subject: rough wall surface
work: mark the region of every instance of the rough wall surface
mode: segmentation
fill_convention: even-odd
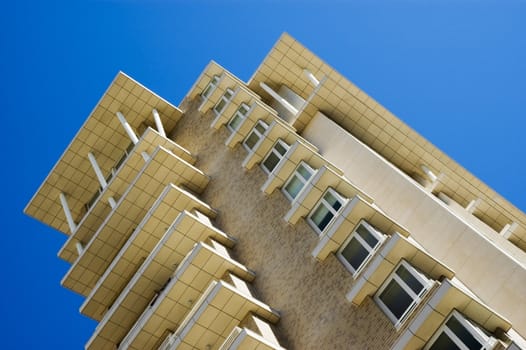
[[[281,345],[289,349],[388,349],[397,337],[393,326],[370,297],[359,307],[355,307],[345,300],[345,294],[353,284],[353,278],[333,254],[321,264],[310,255],[319,238],[303,219],[294,226],[287,224],[283,218],[290,207],[289,200],[278,190],[267,197],[260,189],[266,179],[265,174],[258,166],[247,172],[241,165],[246,155],[244,148],[239,145],[232,150],[223,144],[230,133],[225,127],[218,130],[209,127],[213,119],[211,114],[204,115],[197,111],[197,101],[185,101],[181,106],[187,111],[170,135],[173,140],[198,157],[196,166],[211,177],[209,185],[200,197],[219,212],[215,225],[239,240],[233,252],[235,258],[256,272],[254,286],[258,298],[281,312],[281,319],[276,328]]]

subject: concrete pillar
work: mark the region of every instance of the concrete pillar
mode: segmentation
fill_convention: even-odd
[[[277,93],[271,88],[263,82],[260,82],[260,86],[279,103],[295,116],[298,112],[298,110],[284,98]]]
[[[108,185],[107,184],[105,177],[104,177],[95,157],[92,152],[89,152],[88,155],[89,160],[94,170],[101,187],[104,188]]]
[[[159,114],[157,110],[153,108],[152,112],[157,129],[158,132],[164,137],[166,137],[166,135],[161,119]]]
[[[138,142],[139,141],[137,136],[125,118],[121,112],[117,112],[116,114],[118,118],[125,130],[131,140],[134,144],[137,144]]]
[[[76,224],[73,219],[67,200],[64,194],[64,193],[61,192],[59,196],[62,205],[66,218],[68,224],[70,229],[71,233],[75,232],[77,228]]]

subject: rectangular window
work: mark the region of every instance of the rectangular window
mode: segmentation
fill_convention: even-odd
[[[454,310],[450,316],[433,336],[424,349],[427,350],[453,349],[470,350],[493,349],[496,344],[496,340],[490,336],[478,326],[458,312]]]
[[[268,127],[268,123],[267,125],[263,120],[259,120],[246,138],[243,143],[244,147],[249,151],[252,151],[254,148],[263,137],[264,134]]]
[[[228,129],[233,132],[238,130],[239,127],[244,120],[248,114],[250,110],[250,108],[247,104],[243,103],[242,103],[230,120],[227,125]]]
[[[292,175],[288,180],[283,187],[283,192],[287,198],[291,201],[295,199],[315,172],[309,165],[304,162],[301,162],[296,169]]]
[[[411,312],[419,303],[426,292],[432,285],[432,281],[425,276],[408,263],[403,260],[395,270],[382,285],[375,297],[375,299],[380,307],[398,329]]]
[[[226,107],[228,105],[234,94],[234,91],[230,89],[226,89],[225,93],[223,95],[219,101],[214,107],[213,109],[216,114],[217,115],[221,114]]]
[[[217,86],[219,82],[220,78],[216,75],[215,74],[209,83],[202,92],[201,95],[204,99],[206,99],[210,96]]]
[[[263,161],[262,164],[263,169],[269,174],[272,172],[283,158],[285,154],[288,150],[290,146],[279,138],[272,148]]]
[[[329,188],[317,204],[309,215],[308,221],[313,227],[318,234],[321,234],[333,219],[335,218],[339,211],[347,201],[347,199],[343,197],[338,193],[331,188]]]
[[[378,248],[385,239],[385,235],[379,232],[366,222],[362,220],[339,250],[337,256],[344,266],[355,276],[365,266],[366,262],[370,260]]]

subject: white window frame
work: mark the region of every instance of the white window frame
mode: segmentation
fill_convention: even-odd
[[[292,201],[296,198],[302,193],[305,188],[307,184],[313,177],[317,171],[317,170],[311,167],[310,165],[303,161],[301,161],[296,168],[293,174],[289,178],[286,183],[282,187],[282,191],[286,198]],[[288,185],[296,179],[303,183],[301,188],[298,192],[294,198],[287,190]],[[311,174],[307,180],[299,171],[300,167],[302,167]]]
[[[439,336],[443,333],[450,339],[462,350],[469,350],[469,349],[453,330],[450,329],[447,324],[453,316],[464,328],[468,332],[481,344],[481,350],[489,350],[493,349],[497,343],[497,340],[489,335],[479,326],[464,317],[460,312],[453,310],[440,327],[433,335],[424,348],[424,350],[429,350]]]
[[[320,236],[334,221],[340,212],[341,212],[348,200],[348,199],[344,197],[336,191],[329,187],[324,193],[314,207],[310,212],[307,218],[307,220],[310,225],[315,231]],[[310,218],[318,209],[322,205],[326,207],[333,216],[326,226],[321,230],[315,222]],[[333,208],[333,206],[328,203],[325,197],[329,192],[333,196],[340,202],[340,206],[337,210]]]
[[[357,226],[356,226],[351,234],[342,245],[338,251],[336,255],[340,261],[351,273],[355,278],[359,273],[364,267],[371,259],[385,240],[387,236],[377,230],[364,220],[361,220]],[[365,250],[369,253],[356,269],[349,263],[349,261],[341,254],[354,238]],[[378,241],[374,246],[370,246],[368,242],[359,234],[358,230],[361,226],[370,233]]]
[[[232,89],[228,88],[227,88],[224,93],[221,97],[220,99],[213,108],[214,112],[217,116],[221,114],[224,111],[231,101],[234,95],[234,91]],[[230,96],[226,97],[228,93]],[[218,106],[221,106],[219,110]]]
[[[279,165],[282,162],[290,147],[283,139],[279,138],[265,157],[261,162],[261,167],[265,172],[268,175],[272,173]],[[278,161],[275,165],[273,169],[268,169],[265,164],[269,157],[270,157],[275,155],[278,159]],[[279,145],[285,149],[285,151],[282,155],[276,148],[277,145]]]
[[[252,107],[251,107],[245,103],[241,103],[239,107],[234,114],[230,119],[227,124],[227,128],[232,132],[236,132],[250,113],[252,109]],[[235,120],[240,120],[238,126],[234,127],[231,125],[234,121]],[[242,112],[243,108],[246,111]]]
[[[380,308],[394,324],[395,328],[398,330],[411,313],[419,304],[433,284],[433,280],[429,279],[421,272],[404,260],[401,260],[400,262],[389,276],[384,282],[374,297],[377,304]],[[389,285],[391,281],[395,281],[413,300],[401,316],[400,318],[397,318],[388,307],[384,303],[380,297],[383,292]],[[410,288],[406,283],[396,272],[399,270],[402,265],[414,278],[416,278],[423,286],[422,290],[417,293]]]
[[[216,75],[214,75],[211,80],[203,90],[201,93],[201,98],[202,96],[205,100],[209,98],[209,97],[217,87],[218,84],[220,80],[220,76]]]
[[[250,133],[246,136],[243,142],[243,146],[248,152],[252,152],[255,148],[257,148],[260,143],[264,138],[264,133],[268,130],[269,126],[267,123],[262,120],[258,120],[258,121],[252,129]],[[258,137],[258,139],[251,149],[249,145],[246,144],[247,140],[254,134]],[[257,126],[261,126],[264,130],[263,132],[259,131]]]

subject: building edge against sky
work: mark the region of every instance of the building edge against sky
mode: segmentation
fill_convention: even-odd
[[[62,281],[64,286],[86,297],[80,312],[100,322],[86,348],[191,348],[238,349],[319,348],[355,344],[356,348],[436,349],[452,342],[460,347],[478,343],[479,348],[523,348],[526,330],[526,215],[468,172],[288,35],[284,33],[246,84],[212,60],[177,108],[124,74],[119,73],[25,209],[25,213],[69,236],[58,256],[72,264]]]

